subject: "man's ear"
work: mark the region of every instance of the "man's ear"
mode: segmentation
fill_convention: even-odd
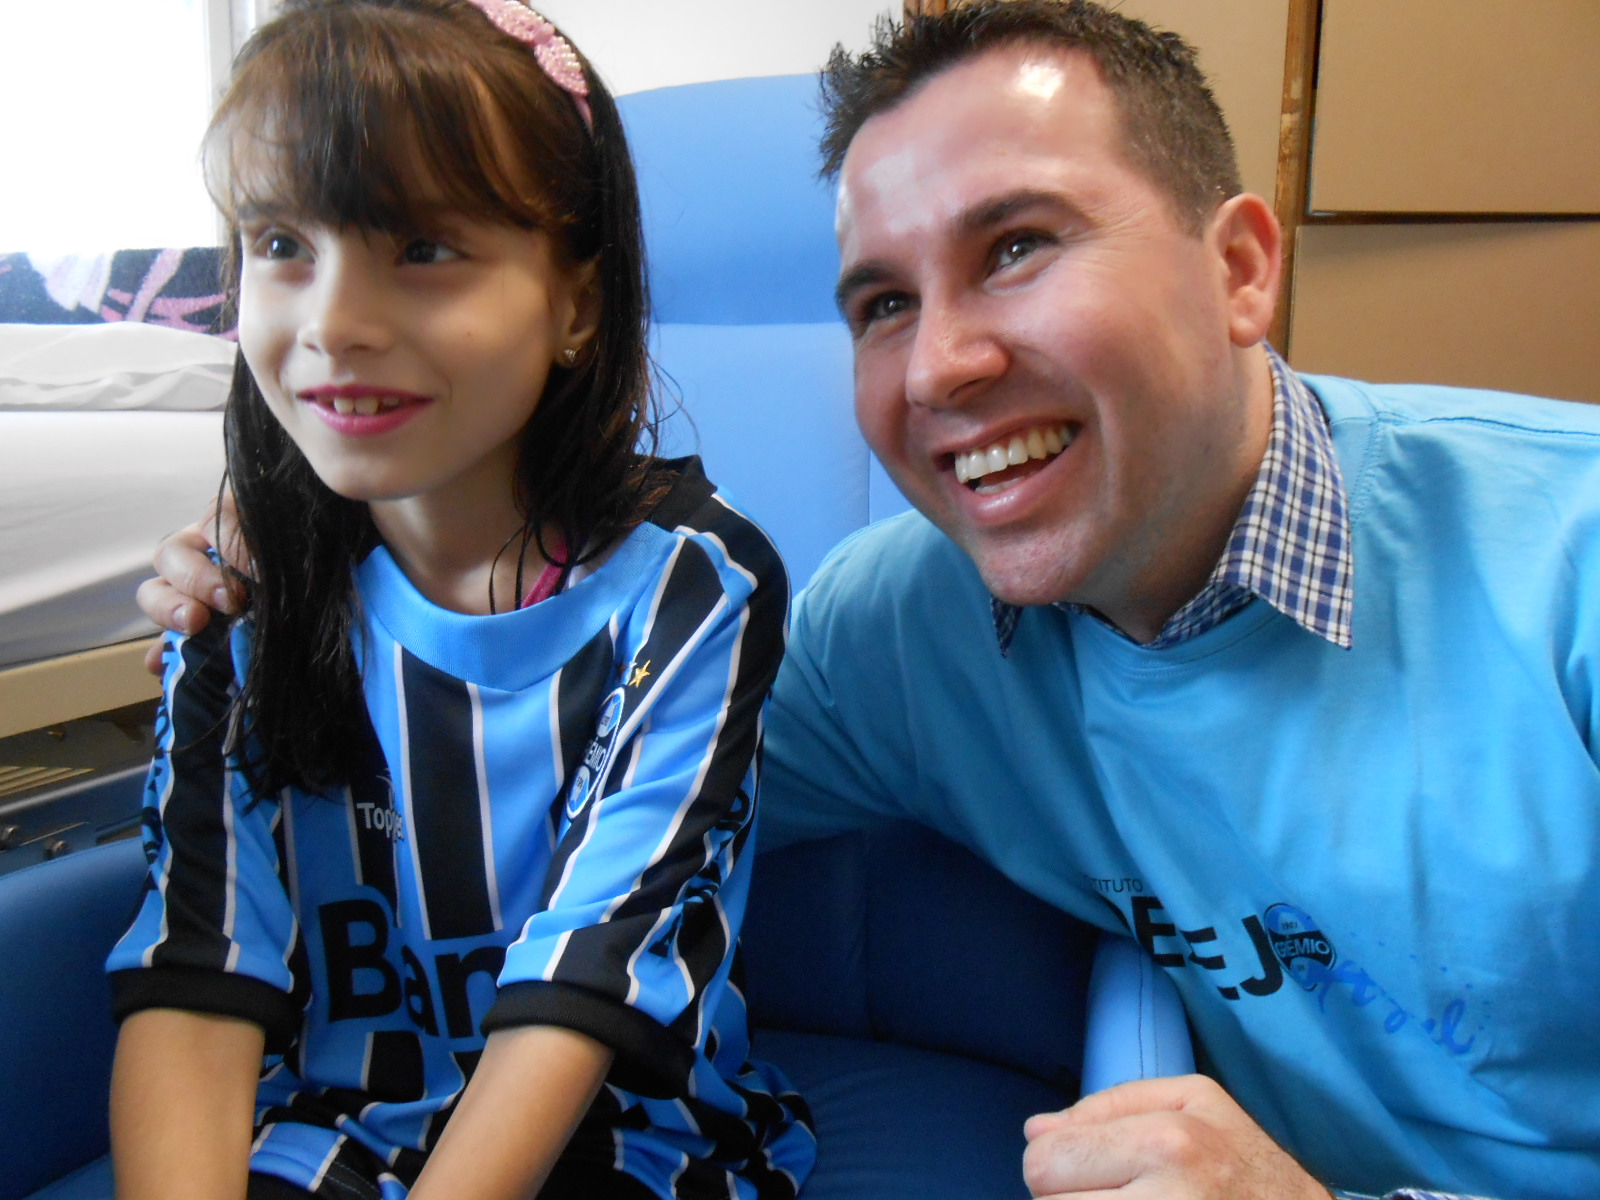
[[[1227,199],[1213,215],[1210,236],[1226,271],[1230,339],[1241,349],[1263,341],[1272,321],[1278,297],[1282,264],[1282,233],[1272,209],[1260,196],[1245,192]]]

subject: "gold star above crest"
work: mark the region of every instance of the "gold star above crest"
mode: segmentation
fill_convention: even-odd
[[[651,660],[647,660],[641,665],[635,663],[628,681],[628,687],[638,687],[651,673],[649,669]]]

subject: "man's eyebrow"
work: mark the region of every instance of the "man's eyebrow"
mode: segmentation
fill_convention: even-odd
[[[1004,223],[1019,213],[1033,208],[1046,207],[1076,211],[1076,207],[1058,193],[1041,189],[1021,189],[1001,195],[984,199],[958,213],[954,225],[963,233],[978,233]]]
[[[851,297],[858,291],[881,284],[890,277],[890,272],[880,264],[869,262],[853,267],[841,275],[835,289],[835,305],[843,315]]]
[[[1077,212],[1077,206],[1058,193],[1046,189],[1021,189],[998,196],[986,198],[960,211],[952,224],[959,235],[978,234],[1003,224],[1021,212],[1044,207]],[[840,277],[835,289],[835,305],[843,313],[852,295],[860,290],[878,285],[892,277],[892,272],[879,263],[869,261],[845,271]]]

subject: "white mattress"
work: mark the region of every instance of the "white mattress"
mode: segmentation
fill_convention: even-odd
[[[0,412],[0,667],[126,640],[155,631],[135,607],[134,594],[139,583],[151,575],[150,558],[161,537],[197,519],[219,486],[223,469],[221,413],[143,412]]]
[[[220,407],[231,368],[233,346],[218,339],[151,327],[0,327],[0,668],[135,638],[154,631],[135,606],[134,590],[151,573],[150,558],[161,537],[197,519],[221,482],[223,466]]]

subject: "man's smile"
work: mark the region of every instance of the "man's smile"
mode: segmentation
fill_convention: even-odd
[[[1034,462],[1047,463],[1072,443],[1076,431],[1069,423],[1035,426],[982,446],[952,455],[957,481],[982,494],[999,491],[1038,468],[1012,470]]]

